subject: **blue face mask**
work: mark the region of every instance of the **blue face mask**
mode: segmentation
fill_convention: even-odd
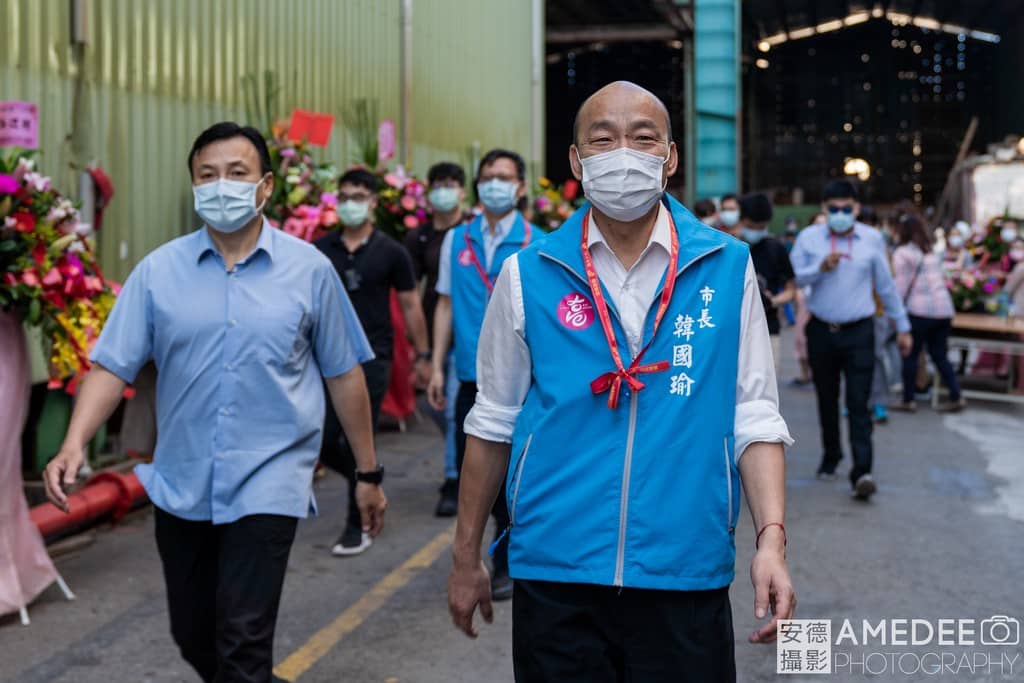
[[[207,226],[221,233],[232,233],[238,231],[254,219],[263,208],[255,205],[256,191],[260,183],[233,180],[221,178],[216,181],[194,186],[194,209]]]
[[[518,183],[495,179],[478,184],[478,192],[481,202],[488,211],[499,214],[507,212],[515,206],[517,197]]]
[[[842,211],[830,212],[827,217],[828,226],[831,231],[839,234],[844,233],[854,226],[855,218],[853,213],[846,213]]]
[[[437,187],[429,192],[428,198],[432,207],[437,211],[442,213],[446,213],[453,210],[459,204],[459,189],[452,187]]]
[[[751,245],[756,245],[767,236],[767,229],[755,229],[744,227],[741,231],[742,238]]]

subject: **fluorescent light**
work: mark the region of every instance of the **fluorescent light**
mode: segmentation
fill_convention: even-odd
[[[762,42],[766,42],[771,46],[776,46],[786,42],[788,39],[787,33],[779,33],[774,35],[764,38]]]
[[[894,25],[905,25],[910,24],[913,18],[911,15],[901,13],[892,11],[888,11],[886,16]]]
[[[942,24],[933,18],[917,16],[912,19],[912,23],[917,27],[933,30],[940,30]]]
[[[843,21],[848,26],[859,24],[868,21],[871,16],[869,12],[864,11],[852,13]]]
[[[769,52],[771,48],[771,43],[766,40],[761,40],[758,44],[758,49],[762,52]]]
[[[817,33],[825,33],[837,30],[843,27],[843,21],[839,19],[820,23],[816,28]]]
[[[999,35],[997,34],[987,32],[978,30],[973,30],[968,33],[972,38],[993,43],[999,43],[1001,39]]]
[[[789,35],[791,39],[796,40],[806,38],[815,35],[815,27],[806,27],[804,28],[797,29],[789,31]]]
[[[880,18],[885,16],[885,11],[880,7],[875,7],[871,13],[874,18]]]
[[[961,26],[947,23],[942,25],[941,29],[945,32],[953,34],[965,34],[969,33],[969,29]]]

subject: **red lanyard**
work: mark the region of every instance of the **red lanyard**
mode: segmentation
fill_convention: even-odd
[[[848,244],[848,251],[844,253],[840,252],[842,258],[852,258],[853,242],[853,232],[847,236]],[[834,254],[837,252],[836,245],[836,234],[830,234],[831,250]]]
[[[616,410],[623,380],[634,393],[641,390],[646,386],[635,376],[639,374],[662,372],[670,368],[668,360],[640,366],[641,360],[653,342],[659,326],[670,303],[674,289],[678,262],[679,244],[674,222],[669,215],[671,238],[670,257],[661,298],[654,322],[651,338],[632,362],[627,370],[624,366],[617,344],[608,309],[589,249],[589,213],[584,216],[581,248],[586,274],[592,295],[612,357],[616,365],[616,370],[605,373],[591,382],[591,389],[594,395],[609,392],[608,407]]]
[[[489,296],[493,291],[496,282],[491,279],[478,258],[472,244],[470,237],[470,231],[468,226],[464,234],[469,257],[477,272],[487,289]],[[531,237],[531,224],[523,218],[524,226],[524,240],[521,244],[520,249],[524,248],[529,245]]]

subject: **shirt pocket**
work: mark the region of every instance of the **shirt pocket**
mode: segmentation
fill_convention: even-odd
[[[275,308],[264,310],[254,326],[257,336],[256,342],[259,349],[258,355],[263,362],[280,367],[299,367],[310,351],[312,319],[311,313],[298,307],[286,308]]]

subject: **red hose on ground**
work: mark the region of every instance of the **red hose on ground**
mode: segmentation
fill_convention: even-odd
[[[134,473],[123,474],[112,472],[103,472],[93,476],[84,487],[68,496],[69,513],[64,513],[49,502],[33,507],[30,511],[31,519],[38,527],[42,536],[46,538],[64,533],[71,530],[84,527],[102,518],[109,516],[115,521],[121,518],[137,504],[146,500],[146,493]]]

